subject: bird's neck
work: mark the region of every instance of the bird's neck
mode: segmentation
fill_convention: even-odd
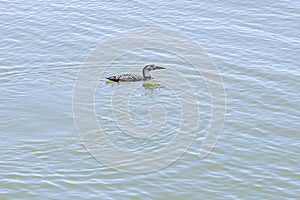
[[[142,72],[143,76],[144,79],[147,80],[151,79],[152,78],[150,73],[145,67]]]

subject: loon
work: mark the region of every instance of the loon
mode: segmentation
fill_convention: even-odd
[[[144,67],[142,71],[142,77],[141,75],[129,74],[122,74],[120,75],[107,77],[108,80],[116,82],[122,81],[125,82],[142,81],[144,81],[152,79],[152,77],[150,73],[150,71],[160,69],[166,69],[166,68],[158,66],[154,64],[149,64]]]

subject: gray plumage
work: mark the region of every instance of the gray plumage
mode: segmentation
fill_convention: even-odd
[[[165,69],[164,67],[160,67],[153,64],[149,64],[144,67],[142,71],[142,75],[128,74],[124,74],[113,76],[108,77],[107,79],[116,82],[122,81],[127,82],[140,81],[144,81],[152,79],[152,75],[151,77],[150,71],[160,69]]]

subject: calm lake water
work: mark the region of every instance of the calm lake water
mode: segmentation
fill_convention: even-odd
[[[140,199],[300,199],[300,166],[299,162],[300,148],[299,120],[300,114],[300,37],[300,3],[290,0],[269,1],[239,1],[235,0],[221,1],[162,1],[98,1],[94,0],[87,2],[75,0],[67,1],[5,1],[0,1],[0,61],[0,152],[0,199]],[[111,37],[132,29],[142,28],[146,30],[152,27],[168,28],[175,30],[201,45],[207,52],[220,71],[226,92],[226,119],[222,133],[213,151],[203,159],[198,158],[199,150],[212,118],[210,94],[203,77],[194,73],[190,65],[183,59],[166,52],[154,50],[143,50],[130,52],[111,63],[111,67],[100,77],[98,87],[95,93],[95,110],[98,121],[107,136],[122,148],[147,152],[161,147],[171,139],[178,130],[180,107],[170,90],[162,86],[151,88],[140,83],[124,84],[106,84],[105,76],[126,72],[140,73],[141,67],[148,63],[156,63],[183,72],[196,89],[195,95],[199,100],[199,109],[201,120],[193,143],[181,157],[172,164],[150,173],[130,173],[117,170],[96,160],[87,150],[79,137],[74,124],[74,115],[72,106],[74,84],[82,63],[94,49]],[[165,125],[158,134],[147,140],[126,135],[114,122],[114,117],[111,113],[111,99],[117,99],[132,86],[137,88],[128,103],[133,120],[138,126],[149,122],[149,111],[152,104],[161,104],[168,115]],[[169,71],[153,71],[157,77]],[[111,152],[111,156],[118,156]]]

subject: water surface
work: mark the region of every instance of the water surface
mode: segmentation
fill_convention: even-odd
[[[67,2],[46,0],[33,2],[21,1],[1,1],[0,58],[0,108],[1,124],[0,135],[1,155],[0,175],[1,179],[0,188],[1,199],[59,199],[64,198],[85,199],[206,199],[298,199],[300,184],[299,161],[299,133],[300,101],[299,66],[300,60],[299,3],[295,1],[242,1],[166,1],[158,3],[153,1],[95,1],[83,2],[75,0]],[[186,72],[188,78],[197,79],[198,97],[200,101],[201,123],[195,142],[182,157],[170,166],[153,173],[138,174],[122,173],[100,163],[89,154],[80,141],[73,122],[72,101],[73,85],[82,62],[93,49],[110,37],[134,28],[149,28],[155,26],[174,29],[196,41],[205,48],[219,69],[224,81],[227,95],[227,116],[223,132],[213,151],[204,159],[200,160],[197,155],[211,116],[209,94],[202,77],[197,78],[186,63],[166,53],[141,51],[131,52],[113,63],[108,74],[120,73],[127,69],[138,72],[144,64],[153,62],[176,68]],[[177,129],[178,119],[175,115],[178,111],[177,101],[171,101],[169,91],[163,88],[150,90],[140,85],[130,104],[132,110],[137,113],[134,119],[137,123],[143,123],[149,119],[142,117],[148,112],[149,104],[159,101],[167,107],[174,116],[169,118],[168,125],[164,130],[164,137],[157,136],[158,143],[131,140],[112,126],[106,105],[106,97],[116,87],[127,87],[123,85],[107,85],[103,76],[99,81],[102,90],[97,90],[96,97],[97,114],[100,124],[107,120],[106,129],[115,142],[123,147],[144,151],[155,149],[170,137]]]

